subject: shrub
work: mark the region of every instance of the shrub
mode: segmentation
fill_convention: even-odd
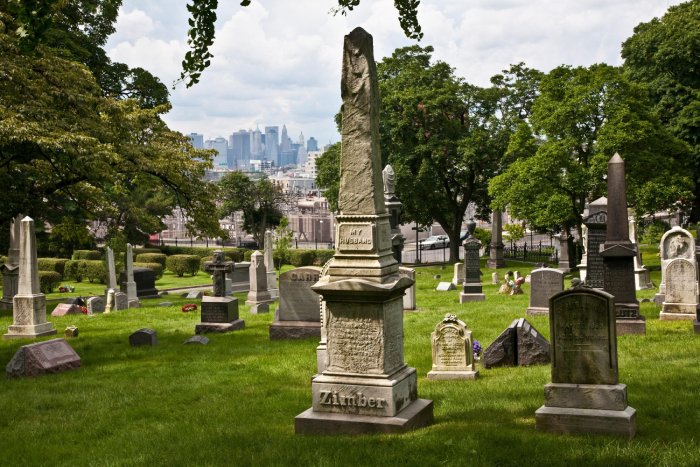
[[[154,253],[162,253],[161,249],[157,248],[133,248],[133,254],[136,256],[141,254]]]
[[[62,278],[65,274],[65,265],[70,260],[58,258],[38,258],[38,269],[41,271],[51,271],[59,273]]]
[[[313,250],[292,250],[290,256],[290,262],[293,266],[297,267],[308,266],[313,264],[315,257]]]
[[[315,250],[315,259],[314,264],[322,266],[329,260],[334,256],[335,252],[334,250]]]
[[[670,225],[664,221],[658,220],[654,220],[645,226],[640,242],[641,243],[651,245],[659,245],[661,238],[666,231],[670,229]]]
[[[71,259],[76,260],[101,260],[102,256],[101,252],[93,250],[74,250],[73,254]]]
[[[226,261],[230,261],[239,262],[235,258],[237,252],[224,251],[226,252],[224,254]],[[200,259],[200,269],[202,272],[206,272],[204,268],[206,262],[211,261],[213,260],[213,256],[208,256]],[[243,255],[241,255],[242,259]]]
[[[135,262],[148,263],[159,263],[163,267],[165,267],[166,255],[162,253],[141,253],[135,256]]]
[[[160,248],[162,252],[169,256],[178,254],[193,255],[199,256],[200,258],[213,256],[214,251],[223,249],[220,247],[195,247],[173,246],[167,245]],[[225,248],[225,252],[226,256],[231,258],[234,262],[240,262],[244,260],[244,252],[249,250],[238,248]]]
[[[67,279],[74,280],[77,282],[81,282],[85,276],[85,267],[84,260],[68,260],[65,265],[64,270],[64,277]]]
[[[155,274],[156,279],[162,278],[164,270],[164,266],[159,263],[149,262],[133,262],[134,267],[147,268],[153,270]]]
[[[39,274],[40,288],[41,292],[45,294],[51,293],[56,286],[61,282],[62,278],[60,273],[53,271],[39,271],[38,274]]]
[[[106,266],[104,262],[100,260],[83,260],[85,267],[84,277],[88,279],[92,284],[92,282],[107,283],[107,270]]]
[[[176,255],[168,256],[166,260],[166,268],[181,278],[185,274],[197,275],[200,265],[200,257],[195,255],[187,255],[180,254]]]

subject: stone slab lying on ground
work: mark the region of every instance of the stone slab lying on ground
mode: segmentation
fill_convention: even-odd
[[[51,373],[56,373],[79,368],[82,361],[79,356],[65,339],[58,338],[42,342],[27,345],[20,347],[6,367],[6,372],[8,377],[19,377],[38,376]]]

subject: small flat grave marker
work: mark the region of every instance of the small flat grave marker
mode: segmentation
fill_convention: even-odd
[[[148,328],[144,328],[136,331],[129,336],[129,342],[132,347],[145,345],[154,346],[157,344],[157,340],[156,331]]]
[[[81,361],[79,356],[65,339],[60,338],[27,345],[20,347],[6,367],[6,372],[8,377],[29,377],[61,372],[79,368]]]

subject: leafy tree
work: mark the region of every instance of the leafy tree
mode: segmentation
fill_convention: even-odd
[[[223,176],[218,185],[219,199],[220,204],[219,213],[220,218],[230,216],[239,211],[243,213],[243,229],[253,236],[258,245],[263,245],[265,230],[278,226],[283,218],[282,208],[288,203],[288,199],[279,186],[273,183],[266,177],[256,180],[252,180],[243,173],[235,170]]]
[[[487,182],[499,170],[499,163],[507,143],[498,112],[504,92],[496,88],[483,89],[469,84],[454,75],[453,69],[444,62],[431,63],[432,47],[411,46],[397,50],[377,66],[382,99],[380,126],[382,152],[396,173],[396,191],[403,204],[403,217],[424,225],[437,221],[450,236],[450,260],[455,261],[458,256],[460,229],[467,207],[472,201],[481,206],[488,206]]]
[[[540,92],[534,103],[528,125],[521,124],[511,140],[506,154],[514,160],[504,172],[491,180],[489,191],[494,199],[492,205],[501,209],[508,205],[512,216],[529,221],[532,227],[580,226],[585,201],[604,195],[607,160],[618,151],[626,161],[628,198],[639,214],[669,207],[681,200],[690,199],[691,180],[683,172],[688,148],[668,132],[654,115],[644,89],[626,79],[619,69],[601,63],[588,68],[560,66],[541,79]]]
[[[274,252],[275,259],[278,261],[277,268],[279,272],[284,264],[289,264],[291,259],[291,250],[290,250],[293,240],[294,234],[293,230],[289,228],[289,222],[287,217],[282,217],[279,224],[275,229],[275,234],[276,240]]]
[[[328,202],[330,210],[336,212],[338,211],[339,180],[341,143],[339,142],[330,146],[320,157],[316,159],[316,185],[320,188],[324,190],[324,195]]]
[[[670,129],[673,134],[690,145],[693,158],[693,170],[695,186],[695,200],[693,218],[700,219],[700,55],[697,48],[700,43],[700,0],[693,0],[670,8],[664,16],[638,25],[634,30],[634,34],[622,44],[623,68],[631,80],[646,84],[650,91],[657,112],[662,122]]]
[[[124,223],[119,222],[119,213],[136,212],[146,203],[137,194],[138,190],[150,190],[169,199],[168,208],[150,214],[149,225],[141,224],[141,232],[146,234],[164,211],[171,212],[176,205],[186,209],[192,221],[190,225],[193,231],[218,233],[218,224],[206,184],[193,181],[202,179],[211,157],[207,152],[194,150],[183,135],[169,130],[159,116],[170,108],[166,104],[144,110],[134,99],[118,100],[105,96],[90,70],[61,51],[39,43],[30,53],[24,52],[17,37],[18,28],[13,16],[0,9],[0,118],[0,181],[7,193],[0,208],[0,220],[5,223],[20,211],[37,219],[57,223],[67,216],[79,219],[117,219],[114,228],[123,228],[127,221],[136,228],[127,217],[122,217]]]

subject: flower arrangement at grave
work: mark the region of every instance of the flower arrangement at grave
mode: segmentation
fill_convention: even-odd
[[[476,361],[480,360],[480,357],[482,353],[482,346],[478,340],[474,340],[473,343],[473,348],[474,360]]]
[[[88,310],[87,306],[80,306],[80,310],[82,314],[89,314],[89,310]]]
[[[187,312],[196,311],[197,309],[197,305],[195,304],[185,304],[181,309],[182,312]]]
[[[71,293],[75,291],[75,287],[71,285],[61,285],[58,289],[59,292],[62,293]]]

